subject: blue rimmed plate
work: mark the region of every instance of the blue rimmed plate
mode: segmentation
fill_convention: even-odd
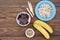
[[[47,21],[51,20],[55,17],[56,13],[56,9],[54,4],[50,1],[46,1],[48,0],[44,1],[40,1],[36,6],[35,9],[35,13],[38,19],[42,20],[43,21]],[[50,16],[50,17],[45,18],[41,17],[38,10],[39,8],[42,4],[49,4],[52,8],[52,12]]]

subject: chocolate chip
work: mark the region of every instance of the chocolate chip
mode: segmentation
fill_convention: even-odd
[[[20,15],[19,15],[18,19],[20,22],[19,23],[23,25],[27,24],[28,22],[28,18],[30,17],[26,14],[22,14]]]

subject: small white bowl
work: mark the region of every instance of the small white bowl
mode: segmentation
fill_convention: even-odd
[[[26,12],[21,12],[17,14],[16,20],[18,25],[23,26],[27,26],[31,21],[31,16]],[[22,14],[27,14],[29,16],[28,21],[28,23],[24,25],[20,24],[18,19],[19,15],[21,15]]]
[[[29,28],[25,31],[25,33],[26,37],[30,38],[34,37],[35,33],[33,29]],[[30,31],[28,30],[32,30],[33,34],[34,35],[29,36],[27,33],[27,31]]]

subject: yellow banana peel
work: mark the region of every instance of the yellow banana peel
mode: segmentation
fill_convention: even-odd
[[[50,39],[50,35],[48,34],[51,33],[52,34],[53,33],[53,29],[47,23],[44,22],[39,20],[37,20],[33,23],[33,25],[38,31],[42,33],[44,37],[47,39]],[[50,32],[48,33],[48,32]],[[48,32],[47,31],[48,31]]]
[[[42,27],[36,24],[33,24],[33,25],[38,31],[42,33],[45,38],[48,39],[50,38],[50,36],[46,30]]]
[[[39,20],[37,20],[33,23],[39,24],[38,25],[43,27],[44,28],[50,33],[52,34],[53,33],[53,29],[50,27],[52,26],[50,26],[46,23]]]

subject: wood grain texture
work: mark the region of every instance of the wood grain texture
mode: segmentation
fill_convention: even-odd
[[[22,27],[17,24],[15,18],[16,20],[16,16],[19,12],[24,11],[26,11],[27,6],[28,7],[27,3],[28,1],[32,2],[33,8],[35,8],[35,5],[40,1],[42,0],[0,0],[0,40],[47,40],[41,35],[43,34],[39,33],[40,32],[36,30],[32,25],[35,20],[37,20],[37,17],[35,15],[33,19],[32,17],[31,23],[26,27]],[[52,20],[48,22],[45,23],[47,23],[54,29],[54,33],[51,35],[51,39],[49,40],[60,40],[60,0],[49,0],[52,1],[55,5],[57,10],[56,13],[57,11],[55,18]],[[27,38],[26,37],[24,34],[24,33],[27,28],[33,28],[36,33],[36,35],[32,38],[31,39]]]

